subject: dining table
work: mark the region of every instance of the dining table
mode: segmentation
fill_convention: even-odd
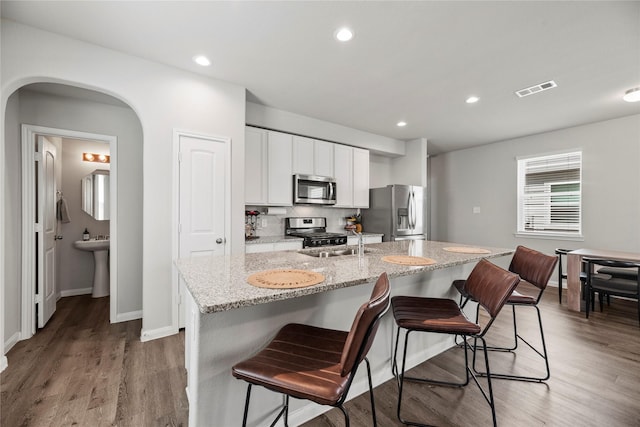
[[[581,311],[585,309],[581,303],[582,299],[581,290],[580,273],[582,270],[582,258],[588,258],[607,259],[640,262],[640,253],[598,249],[581,248],[567,253],[567,305],[569,310],[574,311]]]

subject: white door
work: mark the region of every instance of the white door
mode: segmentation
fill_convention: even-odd
[[[38,327],[42,329],[56,310],[56,196],[56,148],[46,137],[38,136],[38,152],[42,155],[37,167],[37,201],[38,231],[38,257],[36,299],[36,303],[38,307]]]
[[[226,168],[227,162],[227,142],[185,135],[179,135],[179,194],[178,198],[179,208],[179,247],[178,256],[182,258],[194,256],[210,256],[225,255],[227,246],[225,231],[229,220],[225,214],[227,210],[225,204],[228,172]],[[178,307],[179,315],[179,327],[184,327],[184,304]],[[184,295],[183,283],[180,279],[179,294]],[[179,301],[185,301],[180,296]]]

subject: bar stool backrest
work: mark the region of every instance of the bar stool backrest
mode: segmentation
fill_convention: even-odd
[[[357,312],[347,338],[342,352],[341,363],[342,367],[341,372],[342,377],[349,374],[366,356],[373,342],[378,326],[380,319],[389,308],[390,304],[390,287],[387,274],[383,272],[375,284],[369,301],[362,305]]]
[[[511,294],[521,280],[517,274],[507,271],[493,264],[485,259],[482,259],[471,272],[466,281],[466,289],[469,293],[490,315],[492,319],[496,317]]]
[[[513,272],[519,275],[521,279],[535,286],[541,290],[545,289],[551,276],[554,272],[558,259],[556,256],[551,256],[535,250],[522,246],[518,246],[509,266],[509,271]]]

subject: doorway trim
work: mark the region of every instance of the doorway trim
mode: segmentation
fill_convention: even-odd
[[[28,339],[36,333],[35,308],[35,291],[37,278],[35,274],[36,262],[35,251],[36,251],[34,235],[36,231],[35,178],[35,165],[36,159],[34,142],[37,135],[75,139],[90,140],[109,144],[111,160],[110,173],[110,238],[111,242],[110,273],[110,322],[115,323],[117,315],[117,171],[117,136],[97,134],[35,125],[21,124],[22,203],[22,234],[21,299],[22,303],[20,340]],[[32,222],[26,219],[34,219]]]
[[[172,266],[172,327],[176,334],[182,326],[180,322],[179,309],[184,310],[186,303],[184,296],[180,291],[180,285],[179,274],[175,262],[179,258],[180,210],[180,182],[179,178],[181,157],[180,150],[180,138],[183,136],[196,138],[209,141],[213,143],[221,143],[225,145],[226,149],[226,155],[225,164],[226,170],[225,195],[224,199],[225,207],[225,223],[224,228],[226,243],[224,244],[228,246],[231,233],[231,139],[228,137],[203,134],[186,130],[173,128],[173,175],[172,179],[173,183],[172,187],[172,257],[173,261]]]

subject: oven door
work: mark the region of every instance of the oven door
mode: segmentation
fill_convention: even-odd
[[[293,186],[294,192],[293,196],[295,204],[311,204],[332,205],[336,203],[336,184],[334,178],[309,175],[302,175],[298,174],[293,176]]]

